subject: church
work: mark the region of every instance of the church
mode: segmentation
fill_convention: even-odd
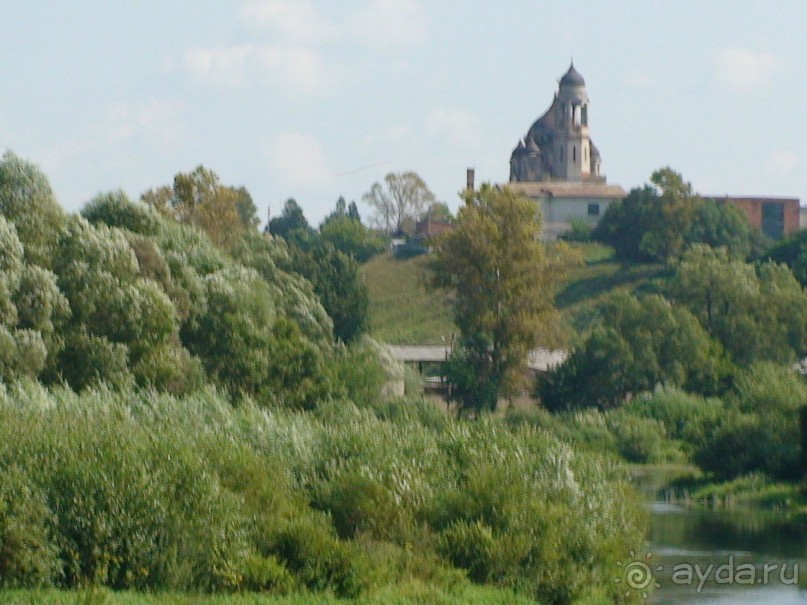
[[[571,230],[573,221],[594,226],[610,204],[625,197],[626,193],[622,187],[608,184],[603,174],[600,152],[591,140],[589,126],[589,102],[584,79],[572,64],[560,80],[558,89],[548,110],[532,124],[524,138],[517,143],[510,160],[510,176],[508,188],[537,201],[540,205],[544,224],[543,238],[550,241]]]
[[[505,186],[534,200],[539,203],[543,219],[543,240],[553,240],[571,231],[574,222],[592,227],[598,223],[610,204],[627,196],[622,186],[608,184],[603,173],[600,153],[591,139],[589,125],[589,100],[584,79],[572,64],[560,80],[558,89],[548,110],[532,124],[523,139],[519,140],[510,158],[510,179]],[[751,225],[769,238],[776,239],[790,234],[807,226],[807,209],[801,209],[799,199],[794,197],[748,196],[722,196],[702,195],[703,198],[734,205],[746,214]]]

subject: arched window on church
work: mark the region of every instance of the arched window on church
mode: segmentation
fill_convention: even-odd
[[[573,161],[576,162],[576,146],[573,146]]]

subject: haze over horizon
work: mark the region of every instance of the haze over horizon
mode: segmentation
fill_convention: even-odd
[[[548,106],[571,57],[588,84],[592,141],[600,148],[607,180],[628,190],[647,182],[653,170],[669,164],[700,192],[711,194],[794,196],[807,203],[807,167],[800,151],[807,121],[807,45],[804,34],[807,5],[799,0],[734,2],[537,2],[512,0],[500,3],[406,0],[349,0],[335,4],[323,0],[143,1],[126,5],[99,1],[57,2],[11,0],[0,28],[0,151],[9,150],[42,166],[62,204],[73,212],[101,191],[122,188],[132,197],[202,163],[219,174],[224,184],[247,187],[265,221],[267,206],[276,215],[287,197],[296,197],[312,225],[320,222],[340,195],[361,205],[361,195],[388,172],[412,170],[420,174],[439,199],[456,209],[467,166],[476,168],[477,181],[507,182],[511,149]]]

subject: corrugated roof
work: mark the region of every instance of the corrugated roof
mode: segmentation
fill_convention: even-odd
[[[393,357],[397,360],[403,362],[444,362],[448,353],[448,348],[444,346],[423,346],[393,345],[390,348]],[[537,371],[547,371],[563,362],[567,356],[566,350],[551,350],[543,348],[538,348],[529,353],[526,366]]]

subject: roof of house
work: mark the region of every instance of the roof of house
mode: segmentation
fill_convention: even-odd
[[[449,348],[445,346],[422,346],[392,345],[390,348],[393,358],[402,362],[440,362],[445,361],[449,353]],[[551,350],[543,348],[538,348],[529,353],[527,361],[528,368],[538,371],[547,371],[563,362],[568,354],[562,350]]]

